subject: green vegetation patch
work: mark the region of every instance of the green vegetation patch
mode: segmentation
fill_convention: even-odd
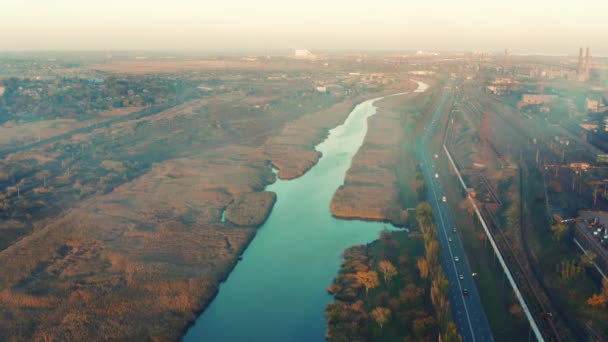
[[[462,341],[457,333],[455,325],[450,319],[448,282],[440,266],[439,243],[436,237],[436,229],[432,222],[431,208],[426,202],[417,207],[417,220],[422,233],[391,232],[382,231],[380,239],[367,246],[354,246],[345,251],[341,270],[328,290],[337,300],[327,306],[326,313],[328,330],[327,337],[329,341],[410,341],[435,340],[440,336],[443,341]]]

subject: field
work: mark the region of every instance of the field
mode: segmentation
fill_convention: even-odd
[[[121,117],[142,109],[138,107],[127,107],[118,109],[100,112],[96,117],[88,120],[64,119],[36,120],[38,121],[22,122],[8,121],[0,126],[0,152],[17,146],[36,142],[40,140],[51,138],[58,135],[66,133],[79,128],[102,123],[109,118],[114,118]]]
[[[407,208],[412,208],[417,204],[416,197],[415,170],[412,151],[418,125],[425,114],[425,108],[431,95],[413,93],[411,94],[387,98],[376,103],[378,110],[376,114],[368,119],[368,132],[361,147],[353,159],[351,166],[347,172],[344,184],[336,191],[330,206],[333,215],[340,218],[386,221],[398,226],[408,225],[408,215]]]
[[[17,136],[29,136],[43,129],[45,135],[28,145],[16,145],[17,150],[5,152],[0,159],[0,217],[0,262],[6,266],[0,276],[0,340],[87,340],[102,335],[109,339],[178,339],[188,325],[213,297],[219,284],[227,275],[272,208],[276,196],[263,190],[276,179],[271,166],[279,170],[278,177],[286,179],[300,176],[317,162],[319,156],[313,147],[324,139],[329,129],[342,122],[355,104],[369,98],[400,91],[411,85],[406,76],[396,74],[385,84],[362,86],[349,75],[341,84],[350,91],[317,92],[309,75],[292,74],[277,80],[267,80],[268,71],[256,69],[251,73],[221,69],[199,77],[204,85],[212,76],[220,80],[221,86],[140,109],[118,109],[100,114],[97,121],[30,121],[19,122],[19,131],[7,126]],[[341,68],[314,70],[313,77],[327,79],[343,75]],[[175,72],[169,66],[162,71]]]
[[[292,69],[311,69],[315,67],[311,63],[304,61],[294,63],[293,61],[264,61],[216,60],[157,60],[151,61],[144,60],[140,61],[126,61],[112,62],[105,64],[94,64],[87,67],[94,70],[118,73],[140,74],[163,73],[179,73],[189,71],[206,71],[229,70],[248,70],[283,71]]]

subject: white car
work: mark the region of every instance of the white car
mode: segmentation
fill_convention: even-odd
[[[434,154],[434,159],[438,159],[438,154]]]
[[[459,277],[460,280],[463,280],[464,278],[463,274],[460,274]]]
[[[439,177],[438,173],[435,173],[434,177],[436,178],[434,179],[438,179]]]
[[[442,200],[441,198],[442,202],[446,203],[444,202],[447,202],[447,200],[446,196],[442,196]]]
[[[459,257],[457,256],[453,258],[455,259],[454,260],[457,262],[459,261]]]
[[[448,239],[449,242],[452,242],[452,238],[450,236]]]

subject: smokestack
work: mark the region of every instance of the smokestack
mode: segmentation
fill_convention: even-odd
[[[508,54],[508,49],[505,49],[504,52],[503,70],[503,74],[504,72],[505,74],[509,71]]]
[[[590,50],[588,46],[586,50],[585,70],[585,80],[589,80],[590,76]]]
[[[582,80],[583,74],[583,68],[584,64],[583,59],[583,49],[584,48],[580,47],[579,54],[578,64],[577,73],[579,77],[579,80]]]

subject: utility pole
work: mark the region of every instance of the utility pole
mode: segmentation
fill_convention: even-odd
[[[558,176],[558,174],[559,166],[556,166],[555,169],[555,178],[559,177]]]
[[[482,151],[482,159],[484,164],[488,163],[487,162],[487,155],[489,146],[490,124],[490,116],[488,113],[484,113],[482,119],[481,133]]]
[[[594,186],[593,189],[593,203],[595,209],[597,205],[597,186]]]

